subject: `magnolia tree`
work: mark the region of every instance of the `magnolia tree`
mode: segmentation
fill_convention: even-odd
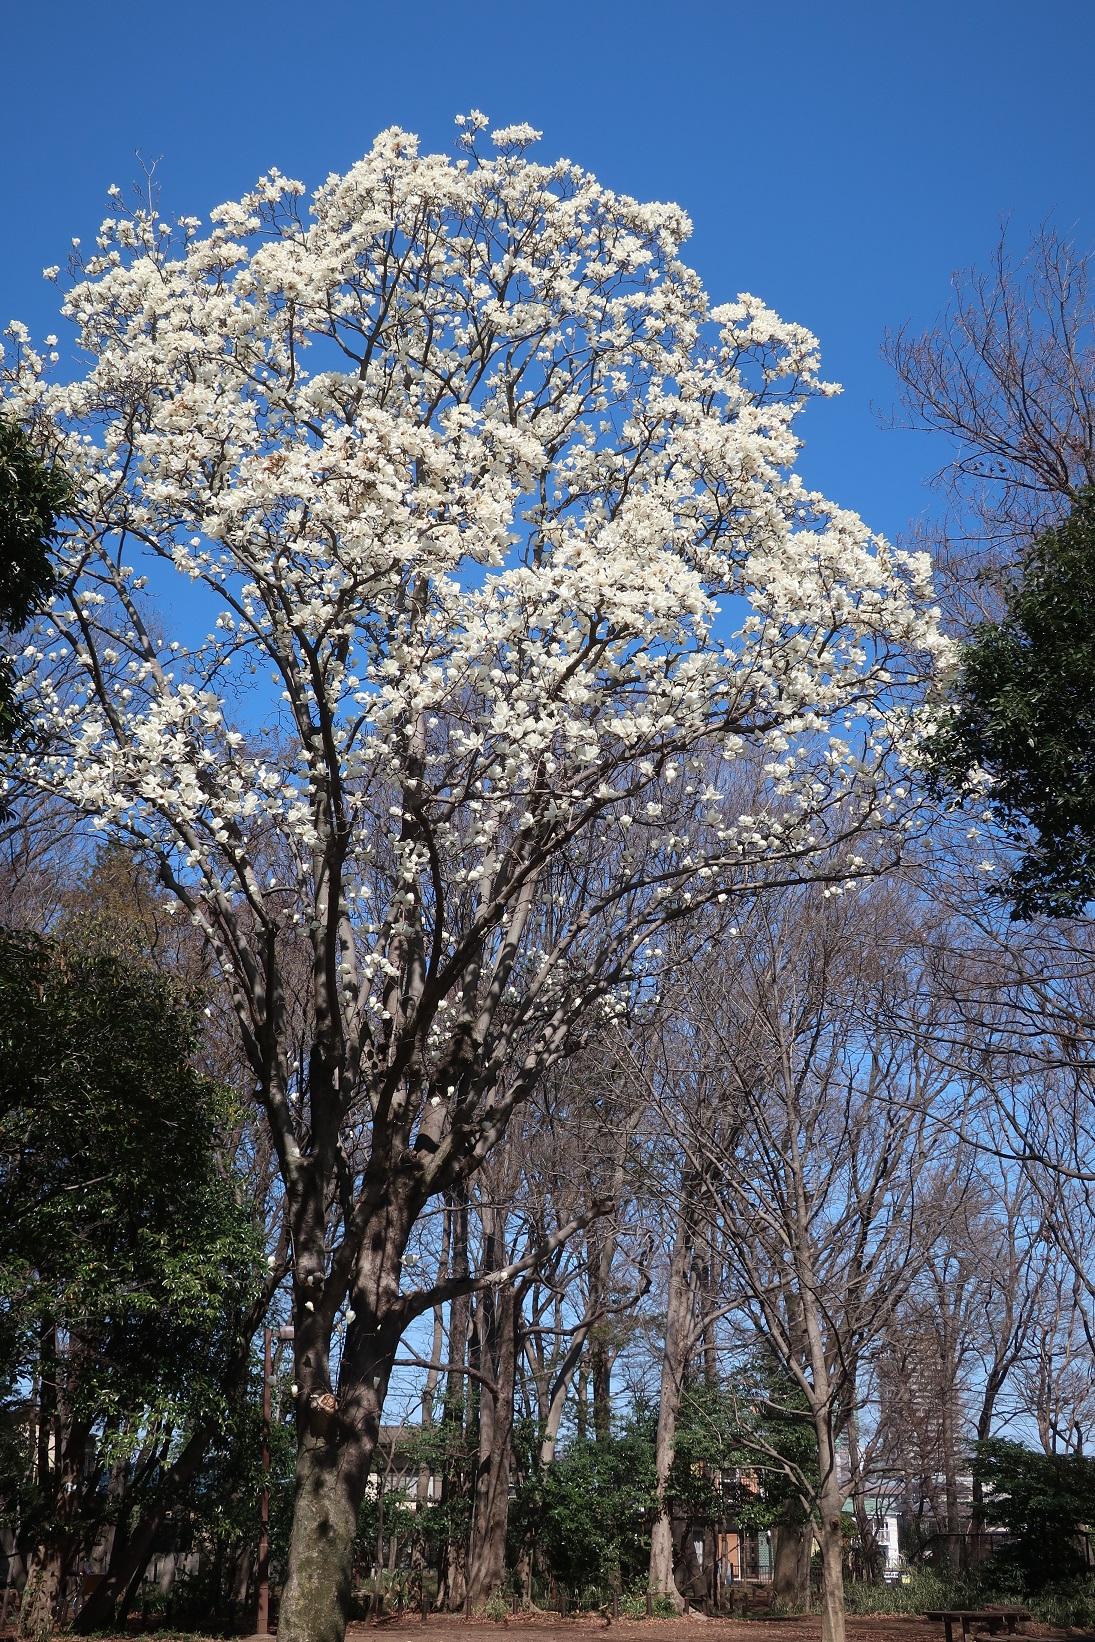
[[[899,554],[793,476],[795,414],[820,393],[816,340],[748,296],[716,307],[678,253],[690,227],[682,210],[613,194],[571,162],[533,163],[527,126],[497,131],[488,157],[479,114],[463,122],[463,154],[420,156],[414,137],[389,129],[345,176],[331,175],[302,210],[303,186],[274,172],[203,224],[116,205],[63,301],[79,347],[73,367],[11,326],[6,407],[71,474],[75,496],[60,556],[61,594],[43,634],[23,652],[23,685],[41,731],[30,778],[155,857],[162,880],[217,951],[280,1166],[291,1238],[299,1444],[296,1507],[280,1634],[334,1641],[345,1629],[354,1527],[398,1339],[413,1318],[474,1280],[415,1281],[402,1259],[424,1205],[476,1169],[536,1082],[647,983],[657,929],[709,898],[819,871],[841,879],[863,868],[854,841],[899,825],[893,749],[908,740],[918,687],[940,645],[923,560]],[[293,1056],[302,955],[307,981],[308,1055]]]

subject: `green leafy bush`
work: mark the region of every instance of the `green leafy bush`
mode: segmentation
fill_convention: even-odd
[[[978,1600],[976,1593],[968,1581],[942,1575],[929,1570],[914,1570],[900,1583],[851,1583],[846,1586],[845,1602],[848,1612],[862,1614],[917,1614],[929,1609],[940,1609]]]
[[[637,1619],[647,1617],[647,1589],[645,1583],[640,1582],[632,1585],[620,1597],[620,1612],[622,1617]],[[662,1594],[655,1594],[652,1599],[652,1613],[650,1617],[659,1619],[676,1618],[676,1612],[669,1598]]]
[[[1074,1454],[1045,1455],[1001,1438],[977,1444],[974,1471],[983,1484],[993,1520],[1009,1532],[1011,1543],[997,1555],[995,1567],[1014,1567],[1031,1593],[1082,1574],[1087,1564],[1082,1536],[1084,1525],[1095,1521],[1095,1458]]]

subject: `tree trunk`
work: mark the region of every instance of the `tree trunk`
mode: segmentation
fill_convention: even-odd
[[[467,1429],[467,1380],[463,1372],[467,1354],[471,1302],[465,1294],[450,1302],[448,1360],[452,1366],[447,1377],[443,1422],[452,1437]],[[442,1554],[438,1607],[451,1613],[462,1608],[466,1595],[466,1540],[460,1533],[450,1533]],[[449,1201],[451,1224],[451,1270],[454,1280],[468,1277],[468,1214],[466,1190],[460,1187],[455,1189]],[[459,1460],[456,1465],[447,1464],[442,1478],[441,1497],[446,1510],[446,1520],[451,1521],[453,1502],[464,1497],[465,1480]]]
[[[78,1524],[81,1477],[90,1430],[87,1419],[65,1426],[65,1414],[58,1396],[52,1423],[55,1433],[55,1451],[47,1480],[51,1519],[28,1561],[19,1626],[22,1636],[47,1637],[59,1616],[62,1599],[69,1595],[68,1584],[77,1565],[81,1542]],[[43,1364],[43,1382],[48,1370]]]
[[[476,1612],[504,1585],[516,1367],[516,1332],[518,1296],[512,1283],[484,1293],[478,1310],[480,1368],[494,1383],[480,1385],[479,1454],[468,1559],[467,1600],[469,1611]],[[496,1265],[503,1252],[488,1237],[486,1259]]]
[[[858,1411],[855,1402],[856,1378],[854,1372],[851,1376],[853,1399],[847,1418],[846,1427],[852,1503],[859,1540],[862,1572],[868,1582],[876,1583],[881,1576],[881,1557],[875,1521],[868,1510],[865,1478],[859,1441]]]
[[[590,1356],[591,1360],[592,1416],[595,1441],[601,1444],[607,1442],[611,1433],[611,1380],[612,1360],[608,1346],[602,1334],[595,1332],[591,1346]]]
[[[55,1629],[57,1621],[57,1606],[63,1580],[64,1556],[61,1546],[55,1543],[41,1543],[35,1547],[29,1563],[19,1615],[19,1634],[33,1642],[46,1642]]]
[[[809,1605],[809,1568],[812,1533],[808,1523],[776,1523],[772,1529],[772,1576],[773,1596],[783,1610],[789,1612],[805,1612]]]
[[[941,1423],[941,1443],[945,1490],[946,1524],[946,1558],[953,1572],[960,1572],[962,1561],[962,1544],[960,1532],[955,1427],[955,1379],[949,1371],[942,1388]]]
[[[830,1479],[822,1489],[818,1499],[818,1521],[817,1533],[821,1554],[821,1615],[822,1619],[821,1642],[845,1642],[845,1618],[843,1576],[842,1497],[836,1479],[834,1454]]]
[[[694,1298],[690,1281],[691,1233],[686,1194],[680,1210],[670,1264],[668,1284],[666,1331],[663,1355],[655,1450],[657,1514],[652,1530],[649,1570],[649,1590],[667,1598],[679,1613],[687,1607],[674,1581],[674,1540],[668,1493],[669,1478],[675,1451],[676,1430],[684,1384],[689,1330]]]
[[[589,1349],[592,1398],[592,1420],[595,1440],[600,1444],[607,1442],[611,1431],[611,1382],[612,1360],[607,1321],[604,1317],[592,1324]],[[593,1319],[606,1305],[613,1258],[617,1241],[615,1231],[596,1222],[587,1235],[587,1245],[590,1256],[590,1288],[587,1311]]]
[[[349,1296],[355,1316],[347,1330],[336,1397],[330,1381],[330,1348],[334,1316],[310,1299],[313,1294],[322,1299],[325,1268],[324,1205],[317,1194],[304,1192],[293,1210],[296,1411],[297,1415],[296,1487],[287,1571],[278,1624],[279,1642],[343,1642],[348,1617],[358,1511],[380,1434],[380,1418],[405,1318],[399,1300],[400,1273],[413,1211],[409,1183],[399,1176],[385,1182],[374,1221],[364,1226]]]
[[[341,1439],[334,1433],[310,1431],[300,1443],[296,1468],[296,1492],[286,1585],[277,1629],[283,1642],[342,1642],[349,1614],[352,1557],[358,1510],[375,1443],[362,1432],[349,1433]]]

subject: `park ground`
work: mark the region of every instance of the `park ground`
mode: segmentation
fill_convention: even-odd
[[[608,1627],[599,1616],[585,1616],[574,1619],[548,1619],[530,1614],[494,1624],[443,1616],[431,1617],[424,1628],[421,1621],[356,1624],[346,1631],[346,1642],[376,1642],[376,1631],[409,1642],[410,1634],[419,1642],[424,1631],[436,1642],[501,1642],[501,1632],[516,1631],[528,1642],[578,1642],[575,1631],[599,1636],[611,1631],[609,1642],[762,1642],[766,1631],[774,1642],[819,1642],[822,1620],[817,1616],[752,1619],[619,1619]],[[848,1614],[847,1619],[847,1642],[944,1642],[941,1625],[903,1614]],[[1030,1622],[1023,1627],[1023,1634],[1043,1642],[1095,1642],[1095,1633],[1088,1631],[1064,1631]]]
[[[377,1632],[409,1642],[422,1642],[423,1629],[434,1642],[499,1642],[506,1629],[518,1632],[530,1642],[575,1642],[610,1632],[607,1642],[761,1642],[766,1631],[774,1642],[819,1642],[822,1625],[818,1616],[740,1619],[686,1617],[676,1620],[619,1620],[607,1626],[598,1615],[562,1620],[529,1614],[498,1623],[465,1621],[457,1617],[435,1616],[424,1626],[418,1621],[350,1625],[346,1642],[375,1642]],[[848,1615],[846,1624],[848,1642],[943,1642],[943,1627],[914,1616],[881,1615],[877,1616]],[[1089,1631],[1050,1628],[1032,1621],[1023,1626],[1023,1634],[1043,1642],[1095,1642],[1095,1635]]]
[[[774,1642],[819,1642],[822,1626],[818,1616],[762,1618],[739,1620],[686,1617],[676,1620],[620,1620],[608,1625],[597,1615],[564,1620],[529,1614],[501,1622],[468,1622],[456,1617],[432,1616],[424,1628],[420,1621],[350,1625],[346,1642],[374,1642],[377,1630],[406,1642],[412,1637],[421,1642],[423,1630],[436,1642],[499,1642],[506,1629],[521,1633],[530,1642],[579,1642],[578,1632],[591,1637],[611,1633],[606,1642],[761,1642],[766,1631]],[[944,1642],[942,1626],[914,1616],[881,1615],[877,1616],[848,1615],[846,1620],[847,1642]],[[1088,1631],[1055,1629],[1029,1621],[1022,1633],[1043,1642],[1095,1642],[1095,1634]]]
[[[405,1642],[423,1642],[423,1629],[432,1642],[501,1642],[505,1631],[518,1632],[530,1642],[583,1642],[610,1629],[613,1642],[763,1642],[764,1632],[770,1632],[772,1642],[819,1642],[821,1626],[819,1616],[707,1620],[691,1616],[675,1620],[620,1620],[608,1625],[597,1615],[561,1620],[534,1614],[520,1615],[500,1622],[470,1621],[454,1616],[433,1616],[424,1628],[420,1620],[350,1624],[346,1642],[378,1642],[378,1633]],[[846,1620],[847,1642],[943,1642],[942,1626],[911,1615],[849,1615]],[[1032,1621],[1025,1624],[1020,1634],[1038,1642],[1095,1642],[1095,1631],[1051,1627]],[[184,1637],[181,1633],[131,1632],[126,1636],[101,1637],[98,1642],[134,1642],[137,1635],[150,1642],[217,1642],[198,1635]],[[0,1631],[0,1642],[9,1642],[15,1633]]]

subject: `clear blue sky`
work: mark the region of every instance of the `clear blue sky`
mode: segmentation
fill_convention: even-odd
[[[0,11],[5,64],[0,120],[7,171],[0,318],[22,317],[40,334],[55,327],[56,292],[39,279],[42,266],[64,261],[71,236],[94,233],[110,182],[126,187],[140,172],[135,152],[158,163],[165,211],[202,214],[274,164],[312,184],[361,155],[378,129],[396,123],[419,132],[428,147],[449,147],[453,115],[478,105],[498,124],[524,119],[545,130],[544,155],[565,154],[593,169],[605,183],[642,197],[680,200],[696,223],[690,256],[719,300],[746,288],[821,335],[826,373],[844,382],[846,396],[809,414],[807,478],[893,535],[933,505],[922,481],[945,453],[928,438],[883,431],[871,406],[891,403],[893,386],[877,352],[886,325],[929,322],[945,299],[950,271],[989,254],[1001,215],[1010,212],[1018,240],[1047,215],[1086,246],[1095,244],[1095,121],[1091,84],[1095,39],[1094,0],[580,0],[401,0],[218,0],[99,0],[7,0]]]

